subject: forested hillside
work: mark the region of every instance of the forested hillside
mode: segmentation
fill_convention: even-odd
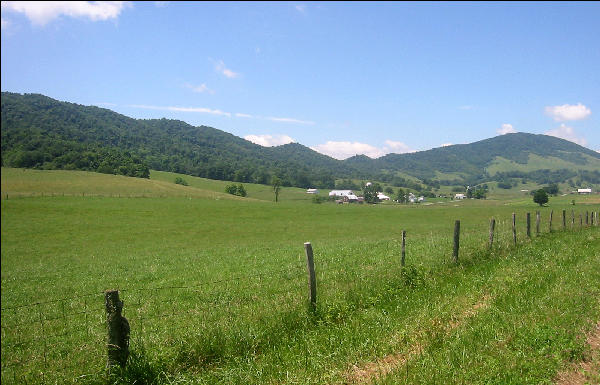
[[[303,187],[334,187],[334,175],[348,176],[354,173],[340,161],[327,157],[299,144],[290,144],[273,148],[265,148],[220,130],[205,126],[195,127],[179,120],[157,119],[147,120],[133,119],[106,109],[57,101],[43,95],[6,93],[2,92],[2,165],[14,167],[33,167],[45,169],[76,169],[147,177],[148,168],[216,179],[260,183],[270,183],[271,177],[275,175],[282,179],[283,185]],[[145,171],[135,173],[124,169],[130,163]]]
[[[338,187],[355,185],[352,180],[374,180],[419,191],[424,187],[437,188],[441,185],[475,185],[495,180],[507,187],[528,180],[541,184],[569,182],[573,186],[589,183],[600,184],[600,154],[571,142],[550,136],[521,133],[503,135],[473,143],[449,146],[408,154],[389,154],[374,160],[361,154],[341,161],[316,152],[300,144],[293,143],[275,147],[263,147],[215,128],[204,126],[194,127],[182,121],[166,119],[133,119],[107,109],[58,101],[39,94],[22,94],[3,92],[1,97],[2,151],[2,166],[48,169],[74,169],[142,177],[148,177],[150,169],[174,172],[213,179],[269,184],[273,176],[278,176],[284,186],[328,188]]]

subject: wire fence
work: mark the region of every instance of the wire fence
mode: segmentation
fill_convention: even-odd
[[[123,314],[130,324],[130,350],[159,352],[172,355],[174,360],[185,360],[185,355],[196,354],[203,360],[235,354],[235,349],[260,349],[262,344],[273,345],[287,330],[280,324],[287,321],[292,329],[308,308],[307,266],[305,261],[300,260],[291,265],[254,274],[206,281],[187,285],[123,288],[119,289],[123,303]],[[1,308],[1,379],[3,383],[51,384],[101,381],[107,377],[107,308],[104,291]],[[360,263],[353,263],[347,254],[356,250],[341,250],[325,255],[316,252],[317,280],[320,300],[332,302],[343,301],[377,281],[391,281],[398,278],[402,271],[399,255],[400,243],[396,241],[384,243],[378,255],[370,255],[367,246]],[[408,263],[418,255],[447,256],[449,262],[453,243],[452,236],[442,237],[432,234],[421,234],[417,242],[407,242]],[[540,224],[541,231],[574,230],[588,226],[598,226],[598,212],[561,212],[554,216],[553,221]],[[514,230],[511,219],[496,222],[494,238],[495,247],[513,247]],[[488,239],[479,229],[465,232],[460,236],[474,251],[489,248]],[[530,225],[531,238],[536,236],[536,219],[534,215]],[[527,238],[521,225],[518,244]]]

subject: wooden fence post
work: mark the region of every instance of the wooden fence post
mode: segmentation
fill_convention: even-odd
[[[549,228],[549,232],[552,232],[552,227],[553,215],[553,211],[552,209],[550,213]]]
[[[540,211],[536,211],[536,235],[539,235],[540,231]]]
[[[575,225],[575,217],[574,210],[571,210],[571,227],[573,228]]]
[[[526,233],[528,238],[531,238],[531,217],[529,211],[526,215]]]
[[[580,222],[579,220],[580,224],[580,227],[584,226],[583,225],[583,216],[580,212],[579,216]]]
[[[589,224],[589,213],[586,209],[585,224],[587,227]]]
[[[564,231],[566,228],[566,210],[563,209],[562,212],[562,227]]]
[[[406,252],[405,246],[406,236],[406,232],[404,229],[402,232],[402,236],[401,253],[401,266],[405,266],[405,250]]]
[[[313,310],[316,308],[316,297],[317,293],[316,288],[316,278],[314,266],[313,252],[312,247],[310,242],[304,243],[305,252],[307,259],[307,265],[309,284],[310,305]]]
[[[119,290],[109,290],[105,292],[105,297],[106,319],[108,332],[107,345],[107,351],[108,355],[107,366],[110,369],[113,365],[125,366],[129,355],[129,347],[130,329],[128,321],[122,315],[123,303],[119,298]]]
[[[491,248],[493,244],[494,235],[495,225],[495,220],[493,217],[490,222],[489,237],[489,247]]]
[[[513,241],[515,245],[517,244],[516,227],[516,215],[513,211],[512,216],[512,225]]]
[[[458,262],[459,248],[460,228],[460,220],[456,220],[455,222],[454,233],[454,239],[453,256],[453,260],[455,263]]]

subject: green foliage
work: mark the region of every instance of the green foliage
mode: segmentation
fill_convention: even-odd
[[[405,191],[401,188],[399,188],[397,192],[396,199],[399,203],[406,203],[408,191]]]
[[[390,197],[394,195],[394,191],[393,188],[389,187],[386,187],[385,189],[385,193],[390,196]]]
[[[225,187],[225,192],[229,194],[238,196],[245,197],[247,196],[247,192],[242,184],[230,184]]]
[[[555,183],[554,183],[547,186],[543,187],[543,190],[546,191],[547,194],[555,196],[559,193],[559,188],[557,184]]]
[[[271,181],[271,185],[274,193],[275,195],[275,202],[278,202],[279,195],[281,188],[282,181],[276,176],[274,176]]]
[[[549,198],[547,192],[543,189],[539,189],[534,192],[533,197],[533,202],[538,204],[541,206],[545,204],[549,201]]]
[[[377,188],[376,184],[370,184],[369,186],[365,185],[363,188],[363,192],[364,202],[372,204],[378,203],[379,201],[378,197],[377,196]]]
[[[181,177],[176,177],[175,182],[175,184],[179,184],[182,185],[187,186],[189,185],[187,181]]]

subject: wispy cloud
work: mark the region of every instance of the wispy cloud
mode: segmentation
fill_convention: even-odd
[[[215,65],[215,70],[228,78],[236,78],[240,76],[240,73],[234,71],[226,67],[224,62],[220,59]]]
[[[8,11],[25,14],[32,24],[40,26],[44,26],[49,22],[61,16],[66,16],[76,18],[86,18],[95,21],[107,20],[117,18],[123,9],[131,6],[131,2],[121,1],[99,1],[95,2],[85,1],[3,1],[1,4],[2,12]]]
[[[4,30],[10,26],[10,21],[3,18],[1,18],[1,29]]]
[[[587,145],[587,140],[583,137],[577,135],[572,127],[567,126],[563,123],[557,128],[548,131],[544,134],[553,136],[567,140],[583,146]]]
[[[296,5],[295,8],[298,12],[303,13],[307,12],[306,11],[306,7],[307,9],[306,5]]]
[[[320,144],[311,148],[316,151],[340,160],[348,158],[355,155],[365,155],[371,158],[377,158],[390,153],[402,153],[415,152],[409,146],[402,142],[386,140],[383,147],[377,147],[366,143],[343,141],[328,141],[324,144]]]
[[[287,135],[270,135],[266,134],[264,135],[248,135],[244,136],[244,140],[245,139],[259,145],[267,147],[276,146],[296,142],[294,139]]]
[[[439,146],[441,147],[445,147],[453,145],[453,143],[443,143]]]
[[[118,104],[107,102],[98,102],[93,104],[100,107],[116,107],[117,105]]]
[[[298,120],[300,119],[281,117],[267,117],[263,119],[277,122],[290,123],[298,124],[313,125],[316,123],[312,121]]]
[[[471,105],[461,105],[463,106],[459,106],[458,109],[463,110],[471,110],[475,107]]]
[[[231,117],[231,113],[222,111],[217,109],[212,109],[201,107],[190,107],[168,106],[164,106],[142,105],[129,105],[129,107],[135,108],[155,110],[183,112],[206,113],[215,115]]]
[[[235,113],[236,118],[237,117],[246,118],[253,118],[253,116],[249,114],[241,113]]]
[[[516,133],[517,131],[515,130],[511,124],[506,123],[501,125],[501,129],[500,127],[497,131],[498,134],[502,135],[510,133]]]
[[[154,1],[155,7],[159,8],[163,8],[167,6],[170,2],[171,1]]]
[[[591,114],[591,110],[583,104],[579,103],[576,105],[571,105],[567,104],[556,106],[549,106],[545,107],[545,113],[550,116],[556,121],[566,121],[581,120],[586,118]]]
[[[212,94],[216,93],[215,92],[203,83],[204,84],[198,85],[193,85],[185,82],[184,87],[185,87],[197,93],[202,93],[206,92]]]

